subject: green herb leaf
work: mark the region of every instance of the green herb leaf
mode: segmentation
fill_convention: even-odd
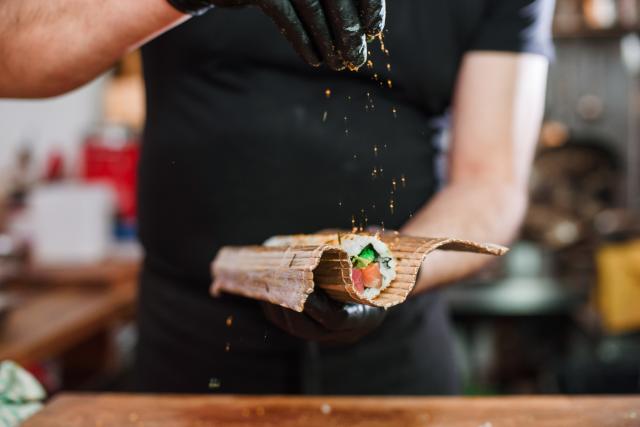
[[[351,257],[351,261],[354,267],[359,269],[367,267],[370,263],[374,262],[378,255],[372,245],[367,245],[360,253],[358,256]]]

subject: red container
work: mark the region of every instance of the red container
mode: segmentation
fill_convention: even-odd
[[[138,138],[132,135],[126,128],[113,126],[103,128],[86,139],[81,155],[81,177],[88,182],[99,182],[111,185],[117,196],[119,218],[127,222],[135,221],[136,216],[136,200],[137,166],[139,158],[140,146]]]

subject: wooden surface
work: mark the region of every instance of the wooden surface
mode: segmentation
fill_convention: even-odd
[[[25,365],[55,357],[112,326],[117,321],[131,317],[134,311],[136,298],[136,269],[129,263],[119,265],[99,266],[92,269],[88,267],[46,273],[40,270],[38,285],[25,281],[11,285],[2,294],[14,301],[15,306],[0,325],[0,360],[11,359]],[[63,286],[64,282],[71,286]]]
[[[118,259],[112,258],[99,263],[85,265],[63,266],[53,266],[31,265],[22,271],[18,281],[26,283],[50,286],[73,286],[102,285],[106,284],[111,285],[130,281],[136,278],[139,272],[141,263],[139,259]]]
[[[329,398],[269,397],[189,396],[79,395],[62,395],[54,400],[41,412],[25,423],[23,427],[170,427],[257,426],[287,427],[291,426],[386,427],[442,426],[453,427],[499,427],[510,426],[561,427],[578,426],[583,427],[640,426],[640,397],[609,397],[587,398],[547,397],[474,398]]]

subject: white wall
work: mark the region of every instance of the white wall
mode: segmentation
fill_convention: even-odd
[[[78,145],[82,143],[85,135],[95,124],[99,123],[102,115],[102,106],[103,88],[107,77],[103,76],[97,80],[81,88],[63,96],[44,100],[14,100],[0,99],[0,168],[3,169],[14,160],[18,147],[28,141],[32,145],[36,162],[40,164],[52,148],[62,149],[70,162],[74,161]]]

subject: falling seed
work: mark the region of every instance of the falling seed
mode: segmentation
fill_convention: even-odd
[[[326,111],[324,111],[322,119],[323,124],[325,122],[326,122],[328,116],[328,112]]]
[[[344,121],[347,122],[348,121],[348,117],[346,116],[344,116]]]
[[[355,216],[353,214],[352,216],[351,222],[352,224],[352,228],[355,228],[356,222]]]
[[[345,135],[348,136],[349,132],[349,130],[347,129],[345,129]]]
[[[386,64],[387,71],[391,72],[389,71],[391,71],[391,64],[389,63]]]
[[[385,150],[387,148],[387,144],[384,144],[383,147]]]
[[[347,101],[351,101],[351,96],[347,96]]]
[[[366,94],[367,98],[370,98],[370,92],[367,92]]]
[[[325,94],[326,98],[330,98],[331,96],[331,91],[328,87],[325,91]]]
[[[396,191],[397,187],[397,182],[395,177],[393,177],[392,180],[392,187],[394,192]]]
[[[401,175],[401,184],[404,189],[406,186],[406,179],[404,175],[405,174]]]
[[[353,156],[354,159],[357,159],[357,155],[355,153]]]
[[[373,62],[370,60],[369,59],[366,63],[367,67],[369,68],[373,68]]]
[[[391,79],[388,79],[387,82],[388,87],[391,88],[393,87],[393,84]]]
[[[369,107],[370,106],[366,105],[365,105],[364,109],[365,107],[365,112],[368,112],[369,111]]]
[[[339,207],[342,207],[342,203],[340,200],[338,203]]]
[[[377,157],[378,153],[378,146],[376,145],[375,144],[373,148],[374,154],[374,156]]]
[[[231,327],[233,323],[233,316],[231,315],[227,317],[226,321],[226,325],[227,327]]]
[[[372,204],[372,209],[376,210],[374,209],[376,209],[376,205],[374,204]]]
[[[374,167],[371,174],[373,178],[377,177],[378,173],[378,171],[377,167],[374,166]]]
[[[231,348],[231,345],[228,341],[225,345],[225,352],[229,352]]]
[[[385,228],[384,221],[381,221],[381,231],[384,233],[385,232]]]
[[[393,199],[390,199],[389,206],[391,214],[395,213],[394,212],[395,207],[395,203]]]
[[[392,111],[394,118],[397,118],[397,110],[394,106],[392,109]]]
[[[347,69],[352,72],[356,72],[359,71],[360,66],[357,66],[350,63],[347,64]]]
[[[221,381],[217,378],[211,378],[208,385],[209,387],[209,389],[217,389],[221,387]]]
[[[376,72],[373,76],[373,80],[377,80],[376,81],[378,80],[378,75]]]
[[[382,51],[385,51],[385,47],[383,38],[383,34],[381,33],[378,34],[378,38],[380,45],[380,47]]]

